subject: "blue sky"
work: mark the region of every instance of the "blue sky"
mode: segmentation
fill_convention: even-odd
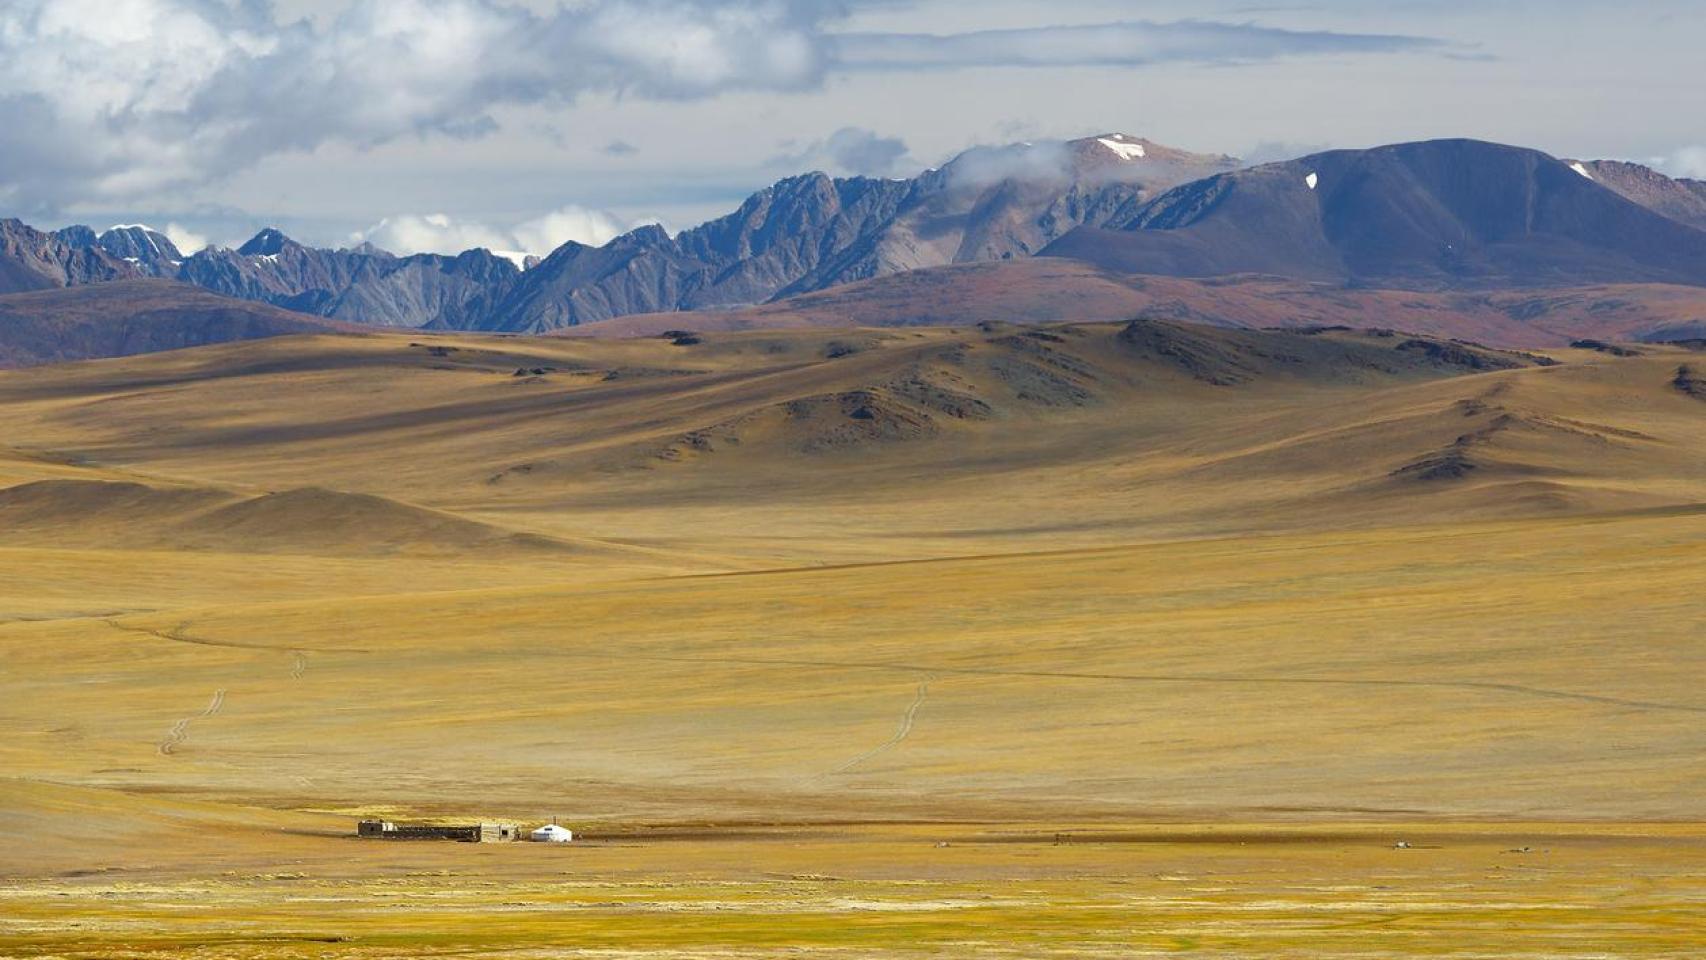
[[[190,242],[234,243],[272,222],[309,242],[337,245],[365,236],[397,249],[521,248],[541,252],[567,239],[596,240],[647,219],[680,228],[721,212],[774,178],[811,167],[843,174],[908,175],[970,145],[1123,131],[1185,148],[1258,158],[1435,136],[1470,136],[1534,146],[1561,155],[1639,159],[1674,174],[1706,177],[1706,112],[1699,109],[1706,3],[1666,0],[1609,4],[1567,0],[1326,0],[1317,3],[953,0],[368,0],[12,0],[0,7],[0,211],[46,225],[148,221]]]

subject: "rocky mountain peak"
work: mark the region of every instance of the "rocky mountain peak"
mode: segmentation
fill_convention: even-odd
[[[613,240],[613,244],[630,247],[654,247],[667,246],[672,242],[666,228],[654,223],[641,225]]]
[[[146,273],[155,276],[167,276],[175,273],[184,255],[167,236],[143,224],[114,225],[98,237],[98,245],[109,254],[136,265]]]
[[[113,256],[96,245],[79,244],[58,233],[38,231],[17,219],[0,219],[0,293],[52,288],[138,277],[143,274],[135,265]],[[73,229],[69,235],[74,239],[80,235]]]
[[[236,251],[242,256],[270,256],[279,254],[287,246],[295,246],[295,242],[276,228],[268,227],[260,231]]]
[[[71,246],[80,248],[97,246],[99,242],[99,236],[90,226],[79,224],[62,228],[54,232],[55,236]]]

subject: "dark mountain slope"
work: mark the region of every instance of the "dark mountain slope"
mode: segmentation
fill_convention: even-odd
[[[184,284],[162,280],[127,280],[0,296],[0,367],[15,367],[138,354],[231,341],[304,333],[323,333],[351,328],[262,304],[222,297]]]
[[[838,179],[817,173],[785,179],[751,196],[736,212],[671,238],[655,227],[635,231],[599,249],[569,244],[526,273],[478,329],[536,332],[637,314],[745,306],[926,267],[1026,257],[1081,223],[1100,223],[1143,202],[1160,189],[1235,166],[1230,158],[1190,154],[1119,133],[1076,141],[974,149],[914,180]]]
[[[402,258],[372,247],[334,250],[306,247],[269,227],[236,250],[211,248],[185,260],[177,278],[215,292],[353,323],[394,327],[477,326],[520,277],[520,268],[507,259],[477,248],[453,257],[426,253]]]
[[[574,329],[576,335],[600,337],[651,336],[674,330],[714,331],[804,327],[967,326],[987,321],[1025,324],[1125,320],[1135,317],[1176,320],[1211,326],[1261,328],[1379,327],[1514,347],[1563,346],[1583,337],[1616,340],[1669,340],[1701,336],[1706,329],[1706,287],[1650,284],[1600,285],[1489,290],[1388,290],[1255,276],[1202,278],[1121,275],[1077,260],[1039,257],[923,269],[861,281],[749,308],[699,312],[632,315]]]
[[[488,315],[475,318],[460,328],[516,332],[535,332],[603,320],[620,315],[675,308],[685,297],[700,290],[713,276],[715,267],[685,254],[660,226],[647,226],[624,235],[599,248],[569,242],[522,275]],[[448,322],[434,327],[457,327]]]
[[[1668,177],[1640,164],[1609,160],[1571,162],[1573,166],[1579,163],[1583,172],[1597,182],[1632,201],[1686,225],[1706,231],[1706,181]]]
[[[1102,230],[1080,229],[1042,251],[1047,255],[1077,258],[1122,271],[1184,276],[1263,273],[1301,279],[1413,288],[1477,288],[1597,283],[1655,282],[1706,285],[1706,235],[1632,202],[1553,158],[1536,151],[1468,140],[1441,140],[1356,151],[1337,151],[1217,176],[1172,190]]]
[[[144,225],[121,225],[112,227],[98,237],[96,242],[104,250],[113,256],[131,264],[147,276],[172,278],[176,276],[185,256],[167,236]]]
[[[707,286],[688,296],[680,306],[688,309],[763,302],[813,276],[824,265],[891,221],[913,191],[911,182],[857,178],[837,180],[819,173],[783,180],[748,199],[737,212],[680,234],[676,243],[684,253],[702,262],[723,265]]]
[[[1237,167],[1233,158],[1188,153],[1124,134],[1112,133],[1073,141],[976,148],[915,179],[895,215],[824,267],[789,286],[781,296],[826,289],[835,285],[927,267],[1028,257],[1077,226],[1103,223],[1170,187]]]
[[[73,242],[58,234],[38,231],[15,219],[0,220],[0,293],[38,290],[141,276],[137,268],[95,246]]]

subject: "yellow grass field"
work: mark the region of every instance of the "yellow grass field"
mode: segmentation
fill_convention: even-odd
[[[718,334],[696,343],[401,336],[291,338],[0,375],[0,956],[51,957],[1696,957],[1706,937],[1706,404],[1677,386],[1686,351],[1471,358],[1364,334],[1268,335],[1107,327]],[[564,822],[584,837],[568,847],[360,842],[353,821],[364,816]]]

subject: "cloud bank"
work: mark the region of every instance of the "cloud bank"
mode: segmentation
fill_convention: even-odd
[[[839,5],[803,0],[739,3],[728,0],[592,0],[543,15],[496,0],[362,0],[328,23],[279,23],[268,0],[16,0],[0,6],[0,203],[47,210],[71,200],[129,198],[196,183],[251,165],[268,155],[338,142],[368,147],[410,135],[483,136],[497,129],[491,111],[505,105],[566,102],[593,91],[661,99],[706,97],[733,90],[792,90],[816,87],[826,66],[822,27]]]
[[[846,127],[836,131],[823,140],[815,141],[801,150],[786,151],[770,159],[767,164],[793,173],[805,169],[821,169],[833,174],[878,177],[914,172],[917,165],[909,161],[910,150],[904,140],[896,137],[886,137],[866,128]]]
[[[937,35],[834,32],[849,12],[845,0],[583,0],[541,8],[497,0],[362,0],[329,19],[282,22],[268,0],[11,0],[0,6],[0,206],[24,213],[51,212],[73,203],[135,200],[209,182],[278,154],[336,143],[365,148],[411,136],[484,137],[498,130],[495,112],[506,106],[569,103],[593,93],[662,100],[710,98],[733,91],[817,90],[831,71],[1198,61],[1221,63],[1306,55],[1389,52],[1427,48],[1432,40],[1292,31],[1242,24],[1137,22]],[[893,145],[871,142],[838,146],[852,165],[876,168]]]
[[[453,254],[475,248],[544,256],[569,241],[598,246],[641,224],[624,222],[611,213],[571,205],[511,227],[496,227],[480,222],[454,219],[443,214],[401,215],[387,218],[350,238],[354,243],[370,242],[381,248],[398,254],[431,253]]]
[[[1434,39],[1406,36],[1287,30],[1250,24],[1190,20],[1170,23],[1131,21],[1089,25],[993,30],[951,34],[848,33],[830,37],[833,61],[849,69],[938,69],[976,67],[1134,66],[1172,62],[1230,64],[1268,61],[1285,57],[1410,52],[1443,49],[1446,45]]]
[[[178,250],[187,256],[202,250],[210,245],[210,239],[203,234],[192,230],[175,222],[169,222],[163,232]]]
[[[1667,156],[1659,159],[1656,164],[1661,170],[1673,176],[1697,179],[1706,179],[1706,146],[1693,146],[1679,149]]]

